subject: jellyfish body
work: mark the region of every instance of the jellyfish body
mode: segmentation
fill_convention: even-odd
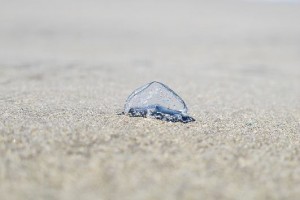
[[[196,120],[186,114],[188,110],[186,105],[184,101],[172,90],[167,86],[162,83],[154,81],[143,86],[137,89],[127,98],[126,103],[124,109],[124,113],[130,116],[135,117],[148,117],[158,119],[165,121],[176,122],[181,122],[186,123],[191,122]]]

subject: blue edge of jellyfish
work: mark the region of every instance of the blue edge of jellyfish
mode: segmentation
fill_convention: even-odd
[[[179,122],[186,123],[195,121],[195,119],[189,116],[182,113],[182,112],[166,108],[162,106],[158,105],[150,105],[150,106],[139,108],[141,107],[131,108],[129,109],[128,114],[129,116],[134,117],[147,117],[149,116],[154,118],[157,119],[170,122]]]

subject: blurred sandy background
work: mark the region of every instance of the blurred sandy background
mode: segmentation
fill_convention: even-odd
[[[34,0],[1,0],[0,13],[0,200],[27,199],[225,199],[300,199],[300,4],[296,1],[193,1],[136,1],[56,0],[52,1]],[[176,91],[186,101],[192,116],[198,121],[186,125],[115,115],[122,110],[125,99],[135,88],[154,80],[161,81]]]

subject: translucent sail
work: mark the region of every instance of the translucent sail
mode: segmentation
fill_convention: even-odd
[[[186,115],[188,110],[186,105],[184,101],[172,90],[167,86],[159,82],[154,81],[141,87],[137,89],[127,98],[124,110],[125,114],[135,117],[150,117],[167,121],[178,122],[178,121],[186,123],[187,122],[194,121],[194,119]]]

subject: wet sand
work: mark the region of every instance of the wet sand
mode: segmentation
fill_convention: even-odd
[[[161,1],[150,3],[138,1],[118,2],[78,1],[25,1],[13,1],[3,0],[0,10],[0,199],[163,199],[300,199],[300,66],[300,5],[294,4],[242,1],[181,2]],[[135,88],[154,80],[163,82],[180,95],[187,103],[190,114],[197,122],[186,124],[165,122],[117,115],[122,109],[127,97]]]

